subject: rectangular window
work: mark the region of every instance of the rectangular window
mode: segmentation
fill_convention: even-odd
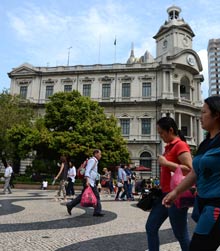
[[[130,132],[130,119],[121,119],[120,123],[121,123],[122,136],[123,135],[129,136]]]
[[[130,97],[130,83],[122,83],[122,97]]]
[[[54,86],[52,85],[48,85],[47,84],[46,89],[45,99],[49,99],[47,98],[53,95],[53,90]]]
[[[211,52],[210,51],[209,56],[214,56],[215,54],[215,52]]]
[[[26,86],[20,86],[20,97],[26,99],[27,97],[27,91],[28,87]]]
[[[187,126],[182,126],[181,128],[181,132],[182,132],[184,136],[188,136],[188,133]]]
[[[102,84],[102,98],[110,98],[110,84]]]
[[[64,85],[64,92],[71,92],[72,90],[72,85]]]
[[[142,83],[142,96],[145,97],[150,97],[151,95],[151,83]]]
[[[151,134],[151,119],[149,118],[144,118],[141,120],[142,124],[142,135],[147,135]]]
[[[83,84],[83,96],[85,96],[90,97],[91,95],[91,84]]]

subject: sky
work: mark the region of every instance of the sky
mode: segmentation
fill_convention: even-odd
[[[126,63],[130,53],[132,42],[134,46],[135,57],[141,57],[147,49],[154,58],[156,55],[156,45],[153,37],[168,18],[167,8],[173,5],[179,6],[182,10],[180,17],[184,18],[185,22],[189,24],[195,34],[193,41],[193,49],[199,54],[203,68],[203,74],[205,79],[202,84],[203,98],[207,97],[208,93],[208,81],[207,48],[209,39],[216,38],[220,38],[220,0],[214,0],[210,1],[204,0],[153,0],[78,0],[1,0],[0,11],[0,36],[1,40],[0,47],[0,91],[10,88],[10,79],[7,74],[14,68],[18,67],[24,63],[28,63],[34,66],[45,66],[76,65],[82,65],[122,63]],[[113,44],[116,37],[116,45]]]

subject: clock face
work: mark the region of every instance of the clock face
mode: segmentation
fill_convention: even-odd
[[[163,49],[166,49],[167,48],[168,42],[169,41],[165,40],[163,42]]]
[[[189,45],[189,39],[186,37],[184,37],[182,41],[183,45],[186,47],[190,46]]]
[[[192,66],[196,65],[195,64],[195,59],[193,55],[188,55],[187,58],[187,63]]]

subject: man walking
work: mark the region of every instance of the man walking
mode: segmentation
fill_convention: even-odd
[[[101,158],[101,151],[98,149],[97,149],[93,151],[93,157],[89,159],[87,164],[86,167],[85,176],[83,182],[83,189],[81,193],[74,199],[66,204],[67,210],[67,211],[71,216],[71,211],[73,207],[80,203],[82,195],[86,187],[90,186],[92,188],[93,192],[97,199],[97,205],[94,209],[94,211],[93,216],[100,217],[105,215],[102,212],[101,214],[102,208],[100,200],[100,196],[96,185],[96,181],[98,174],[98,162]]]
[[[6,193],[7,188],[10,195],[12,192],[11,193],[10,182],[11,176],[13,172],[13,170],[10,163],[7,163],[7,166],[6,166],[4,175],[5,181],[3,193],[7,194]]]

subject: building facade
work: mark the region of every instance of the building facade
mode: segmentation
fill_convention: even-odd
[[[207,48],[208,54],[208,65],[209,83],[209,96],[216,95],[220,95],[220,39],[210,39],[208,45],[208,50]]]
[[[11,81],[10,90],[11,94],[18,94],[36,104],[39,114],[44,114],[44,104],[48,101],[48,97],[59,91],[68,92],[74,90],[78,90],[82,95],[91,97],[91,99],[98,101],[103,108],[107,116],[114,115],[118,120],[118,124],[121,128],[123,137],[127,140],[128,148],[133,166],[137,166],[141,165],[152,168],[150,175],[155,176],[159,176],[159,170],[157,162],[157,156],[163,152],[163,145],[156,131],[156,121],[163,116],[171,116],[176,120],[179,127],[184,133],[189,144],[192,148],[196,147],[201,141],[203,137],[199,119],[202,102],[201,97],[201,83],[204,77],[201,75],[202,65],[199,56],[192,48],[192,42],[194,34],[190,27],[179,15],[181,11],[180,7],[173,6],[167,9],[168,18],[154,37],[156,44],[156,58],[153,58],[148,51],[140,58],[135,58],[133,47],[131,50],[131,55],[125,64],[118,63],[106,65],[97,64],[95,65],[86,65],[47,67],[36,67],[29,64],[24,64],[12,70],[9,74]]]

